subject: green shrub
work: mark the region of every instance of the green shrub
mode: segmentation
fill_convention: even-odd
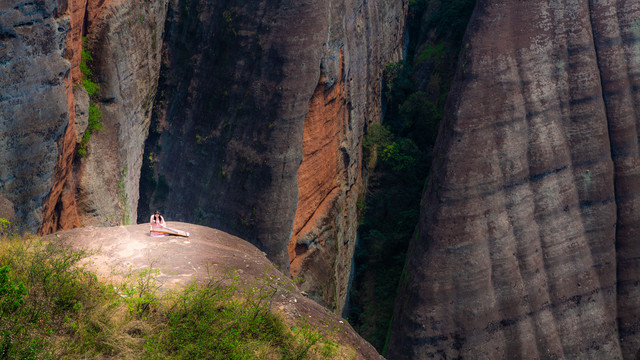
[[[85,89],[90,97],[93,97],[99,93],[100,88],[98,84],[94,83],[91,79],[85,77],[82,81],[82,85]]]
[[[393,139],[393,135],[388,128],[382,125],[374,123],[370,125],[366,134],[363,140],[363,146],[365,150],[370,150],[374,147],[379,147],[383,148],[387,146],[392,143]]]
[[[439,38],[447,37],[451,38],[456,45],[459,46],[476,3],[476,0],[448,0],[450,1],[443,2],[435,13],[431,18],[428,25],[435,30]]]
[[[363,155],[367,162],[367,166],[371,168],[375,167],[375,163],[377,159],[377,155],[378,149],[383,149],[390,145],[393,141],[393,135],[387,127],[375,123],[370,125],[363,139]]]
[[[441,42],[436,45],[430,43],[426,43],[423,47],[416,59],[414,64],[417,66],[428,60],[433,60],[438,64],[445,59],[446,53],[448,50],[445,46],[443,42]]]
[[[1,236],[8,233],[11,226],[11,222],[8,220],[4,218],[0,218],[0,236]]]
[[[102,116],[102,112],[95,104],[91,104],[88,111],[89,112],[88,119],[88,127],[87,129],[91,132],[99,130],[102,130],[103,126],[103,124],[100,120]]]
[[[400,139],[385,147],[382,151],[380,157],[383,162],[391,166],[392,170],[396,172],[403,172],[414,168],[417,164],[418,158],[420,155],[420,151],[414,142],[409,139]]]
[[[304,321],[298,323],[290,330],[281,317],[271,312],[270,306],[281,285],[278,280],[265,274],[257,283],[243,284],[234,270],[217,280],[212,277],[204,284],[194,283],[184,291],[180,295],[167,313],[168,321],[166,326],[145,344],[146,353],[145,358],[190,359],[202,358],[211,359],[243,359],[262,358],[259,354],[278,354],[277,358],[286,359],[304,359],[316,344],[321,345],[318,350],[322,358],[330,358],[335,352],[336,343],[324,340],[324,335]],[[323,350],[325,345],[331,350]]]
[[[0,313],[6,314],[14,312],[24,304],[23,296],[27,294],[26,290],[23,283],[14,284],[8,276],[10,269],[7,265],[0,267]]]
[[[96,106],[95,99],[100,90],[100,86],[93,81],[93,75],[89,65],[93,60],[92,56],[87,47],[87,38],[83,36],[82,43],[83,45],[81,55],[80,70],[83,75],[82,80],[82,85],[87,92],[90,98],[88,121],[88,126],[78,147],[76,153],[79,158],[82,158],[87,155],[87,145],[93,132],[100,130],[104,127],[100,120],[102,116],[101,110]]]
[[[85,76],[90,77],[92,74],[90,69],[87,65],[93,61],[92,55],[88,49],[88,44],[87,46],[88,41],[87,37],[82,37],[82,41],[81,60],[80,67],[81,71]]]

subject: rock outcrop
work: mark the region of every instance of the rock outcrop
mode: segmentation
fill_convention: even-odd
[[[0,218],[2,218],[10,222],[14,222],[15,212],[13,203],[4,197],[0,196]]]
[[[637,197],[638,193],[638,142],[640,67],[640,6],[636,1],[562,2],[526,2],[504,1],[479,1],[469,26],[435,152],[432,172],[425,194],[416,237],[412,243],[395,313],[387,355],[389,359],[464,358],[609,358],[636,359],[640,350],[639,262]]]
[[[166,64],[156,104],[157,118],[146,149],[144,170],[151,169],[143,178],[139,221],[147,220],[142,216],[159,207],[171,219],[200,223],[230,232],[256,244],[284,271],[303,279],[302,286],[313,298],[340,311],[344,303],[357,226],[356,198],[363,190],[360,143],[367,124],[380,120],[380,79],[384,64],[401,58],[406,1],[379,1],[225,2],[184,0],[173,3],[168,15]]]
[[[193,280],[206,280],[209,276],[218,277],[231,270],[237,271],[238,277],[241,282],[249,284],[256,282],[268,276],[281,282],[274,281],[271,285],[281,284],[282,288],[274,297],[271,307],[273,311],[283,316],[288,324],[294,324],[300,321],[308,322],[340,346],[340,353],[350,358],[366,360],[383,359],[376,350],[356,333],[347,322],[316,303],[303,296],[293,283],[277,270],[261,251],[246,241],[217,230],[191,224],[168,222],[169,226],[188,231],[191,235],[186,244],[184,238],[171,236],[161,237],[149,237],[148,225],[109,227],[87,227],[59,232],[44,239],[64,243],[77,248],[91,250],[91,255],[83,261],[103,279],[117,281],[119,277],[151,267],[158,270],[156,279],[161,286],[161,290],[186,288]]]

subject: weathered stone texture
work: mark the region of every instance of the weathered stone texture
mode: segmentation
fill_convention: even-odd
[[[55,1],[4,1],[0,5],[0,196],[4,196],[14,204],[16,222],[34,231],[43,223],[43,207],[50,192],[55,192],[54,184],[65,175],[56,166],[69,160],[64,151],[69,122],[68,99],[67,92],[70,88],[68,74],[70,66],[65,59],[66,34],[69,26],[69,17],[62,17]]]
[[[92,65],[94,75],[100,86],[97,105],[102,112],[103,129],[93,133],[88,149],[88,154],[79,165],[78,197],[82,224],[95,226],[114,225],[135,221],[138,198],[140,171],[145,140],[147,136],[153,99],[155,94],[160,66],[162,37],[168,1],[116,1],[96,4],[90,1],[89,14],[88,47],[91,51],[94,61]]]
[[[458,358],[635,358],[640,348],[640,324],[638,214],[635,204],[638,193],[638,126],[640,66],[640,4],[635,1],[548,1],[526,2],[506,1],[478,1],[463,47],[457,79],[452,90],[434,156],[433,169],[423,201],[418,233],[412,242],[389,343],[388,359]]]
[[[167,2],[101,1],[72,0],[64,1],[45,0],[29,2],[7,2],[0,4],[0,67],[3,72],[0,81],[0,157],[3,163],[0,173],[0,193],[16,205],[16,221],[29,229],[47,233],[84,224],[102,225],[125,222],[131,217],[135,219],[144,141],[147,135],[151,106],[155,92],[160,65],[160,54]],[[89,37],[87,45],[94,58],[92,70],[102,90],[96,103],[103,113],[104,130],[95,132],[89,144],[89,155],[74,166],[75,149],[87,126],[89,99],[80,85],[82,78],[80,66],[83,34]]]
[[[301,277],[301,288],[317,301],[340,312],[345,304],[358,224],[357,200],[363,191],[362,161],[361,142],[364,130],[371,122],[379,122],[381,115],[381,75],[384,64],[400,60],[406,3],[378,1],[362,3],[354,2],[332,3],[328,35],[331,40],[324,44],[320,78],[309,103],[303,129],[303,159],[298,172],[298,201],[292,237],[289,244],[289,254],[292,277]]]
[[[13,203],[12,203],[6,198],[2,196],[0,196],[0,218],[2,218],[11,222],[13,222],[14,221],[15,211]]]
[[[314,298],[339,310],[344,303],[357,226],[356,200],[362,188],[360,141],[366,124],[380,119],[381,72],[385,64],[401,57],[406,1],[337,1],[269,2],[207,2],[194,0],[177,2],[172,6],[168,43],[168,64],[163,94],[159,100],[158,137],[148,145],[147,154],[154,159],[148,164],[155,166],[154,179],[143,186],[149,197],[140,207],[140,213],[161,207],[170,219],[201,223],[231,232],[256,244],[283,270],[302,277],[305,282],[302,286]],[[303,158],[303,151],[317,159]]]

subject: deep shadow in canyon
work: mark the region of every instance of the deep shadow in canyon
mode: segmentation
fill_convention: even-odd
[[[366,196],[361,200],[359,238],[354,257],[354,278],[349,296],[348,310],[344,315],[360,333],[383,354],[387,339],[398,287],[402,274],[409,242],[414,233],[420,210],[420,199],[432,160],[432,152],[446,100],[453,80],[465,30],[476,0],[464,0],[445,2],[424,0],[412,2],[409,8],[407,27],[409,41],[405,59],[399,62],[388,64],[385,69],[383,98],[387,108],[381,125],[371,125],[364,140],[365,157],[370,168],[370,178]]]

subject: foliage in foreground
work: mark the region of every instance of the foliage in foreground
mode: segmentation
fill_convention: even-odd
[[[344,358],[342,350],[324,334],[305,322],[298,323],[292,328],[278,315],[272,312],[269,306],[282,285],[267,275],[254,284],[244,284],[233,270],[216,278],[212,277],[205,283],[194,283],[182,292],[170,292],[162,290],[156,280],[158,271],[151,267],[130,275],[124,284],[103,284],[81,264],[87,254],[53,242],[47,242],[31,237],[5,237],[0,237],[0,348],[0,359],[69,359],[90,358],[141,359],[324,359]]]

